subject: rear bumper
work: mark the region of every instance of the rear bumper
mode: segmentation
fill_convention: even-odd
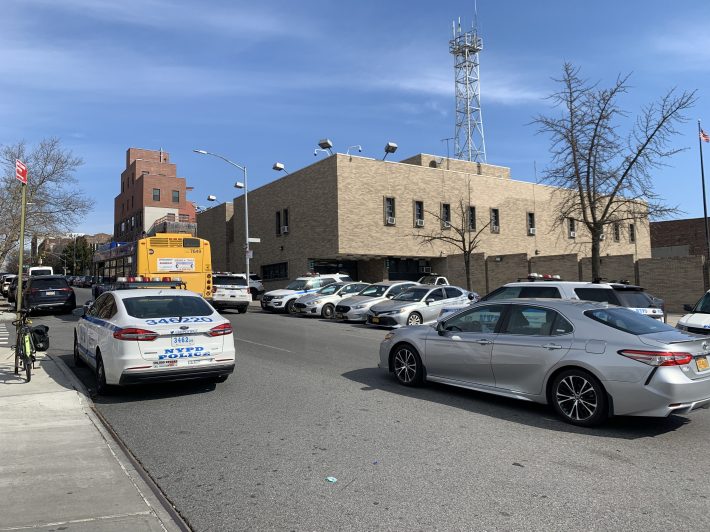
[[[131,371],[123,372],[119,381],[119,385],[127,385],[154,382],[180,381],[216,377],[223,375],[228,375],[234,372],[235,364],[223,364],[206,367],[184,368],[165,370]]]
[[[250,301],[228,300],[224,300],[218,301],[212,300],[211,302],[212,306],[218,309],[246,308],[250,305]]]

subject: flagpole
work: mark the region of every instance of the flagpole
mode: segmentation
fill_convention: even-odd
[[[710,269],[710,234],[708,224],[708,220],[706,195],[703,158],[702,141],[702,130],[700,124],[700,120],[698,120],[698,135],[700,159],[703,203],[704,211],[704,220],[706,247],[706,267]]]

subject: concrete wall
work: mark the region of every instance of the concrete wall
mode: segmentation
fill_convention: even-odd
[[[632,284],[637,282],[634,261],[634,255],[630,254],[628,255],[602,256],[600,260],[601,277],[609,281],[616,280],[627,280]],[[585,257],[580,260],[580,280],[585,281],[592,281],[591,266],[591,258]]]
[[[655,296],[664,299],[667,312],[676,313],[683,313],[683,304],[694,304],[708,288],[704,273],[704,256],[689,256],[687,257],[674,257],[642,259],[637,262],[639,284]]]
[[[579,281],[579,262],[577,254],[566,254],[564,255],[536,256],[531,257],[529,263],[529,268],[531,273],[559,275],[562,280],[571,281]]]

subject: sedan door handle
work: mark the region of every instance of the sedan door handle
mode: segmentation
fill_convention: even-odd
[[[492,343],[492,341],[485,339],[482,339],[474,341],[480,345],[487,345]]]
[[[549,343],[542,346],[544,348],[551,350],[561,349],[562,347],[561,345],[552,343]]]

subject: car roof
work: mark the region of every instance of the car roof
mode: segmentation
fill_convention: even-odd
[[[643,288],[637,285],[617,282],[605,282],[577,281],[543,280],[539,280],[537,281],[519,281],[506,283],[504,286],[509,287],[522,286],[526,287],[533,286],[565,286],[575,288],[588,288],[595,287],[608,289],[629,290],[644,290]]]
[[[62,275],[57,274],[55,275],[36,275],[30,276],[27,278],[31,280],[40,279],[61,279],[66,280],[66,277]]]
[[[562,309],[566,308],[582,311],[596,309],[619,308],[626,308],[607,303],[573,299],[547,298],[506,298],[506,299],[482,301],[472,304],[472,306],[494,305],[497,304],[514,304],[519,305],[535,303]]]
[[[406,283],[410,283],[414,285],[418,285],[421,284],[416,281],[401,280],[397,281],[387,280],[386,281],[382,281],[374,283],[372,283],[373,287],[375,285],[384,285],[389,286],[393,285]]]
[[[125,299],[133,297],[146,296],[167,296],[190,297],[202,297],[201,295],[191,291],[179,289],[173,289],[169,288],[161,289],[135,288],[137,289],[128,289],[108,291],[103,293],[110,293],[117,299]]]

